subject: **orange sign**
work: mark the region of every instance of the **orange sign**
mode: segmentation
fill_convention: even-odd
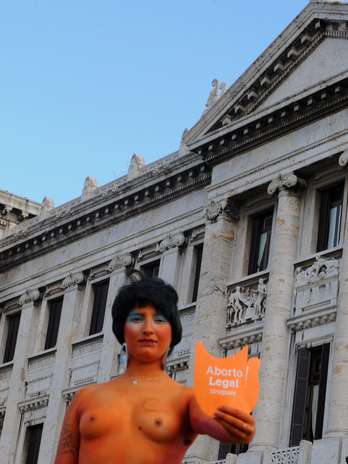
[[[226,405],[240,409],[247,413],[252,412],[256,405],[259,394],[259,380],[258,376],[260,364],[260,360],[256,357],[248,358],[248,348],[244,347],[241,351],[232,356],[224,358],[217,358],[206,351],[203,342],[199,341],[196,343],[195,360],[194,385],[195,395],[198,403],[204,412],[209,415],[213,415],[219,406]]]

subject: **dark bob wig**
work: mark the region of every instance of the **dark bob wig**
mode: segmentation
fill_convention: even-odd
[[[112,309],[112,315],[113,323],[112,328],[115,335],[120,344],[124,344],[124,326],[129,312],[135,308],[141,308],[149,304],[153,305],[157,312],[161,313],[167,320],[170,324],[172,329],[172,339],[170,348],[172,348],[180,342],[182,337],[182,327],[177,307],[178,298],[176,290],[169,284],[158,278],[151,278],[142,276],[142,278],[121,287],[115,299]]]

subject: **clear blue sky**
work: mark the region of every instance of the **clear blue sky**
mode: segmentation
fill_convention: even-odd
[[[40,201],[46,195],[53,198],[56,206],[79,195],[86,175],[95,176],[99,186],[127,173],[130,156],[135,152],[143,155],[148,163],[177,150],[183,129],[193,125],[200,117],[210,90],[211,79],[217,78],[231,84],[307,4],[309,0],[147,0],[50,0],[11,0],[0,3],[0,189]]]

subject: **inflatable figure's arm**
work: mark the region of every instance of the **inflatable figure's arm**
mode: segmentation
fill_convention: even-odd
[[[79,447],[80,443],[78,425],[77,400],[76,395],[72,403],[67,410],[64,420],[61,432],[56,458],[53,464],[78,464],[79,454]]]
[[[191,428],[195,433],[208,435],[222,442],[235,443],[249,443],[252,439],[255,433],[255,427],[253,417],[237,409],[226,406],[219,407],[216,412],[214,418],[205,414],[199,406],[194,396],[192,396],[189,406],[189,412]]]

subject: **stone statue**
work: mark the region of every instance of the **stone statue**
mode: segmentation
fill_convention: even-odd
[[[142,174],[144,170],[145,164],[144,158],[140,155],[134,153],[132,156],[129,167],[128,172],[128,180],[131,180]]]
[[[93,177],[88,176],[85,180],[83,189],[81,197],[84,199],[90,198],[95,192],[95,191],[97,188],[97,183],[95,178]]]
[[[226,84],[216,79],[213,79],[212,84],[212,89],[210,92],[206,105],[206,111],[212,107],[216,102],[226,91]]]

